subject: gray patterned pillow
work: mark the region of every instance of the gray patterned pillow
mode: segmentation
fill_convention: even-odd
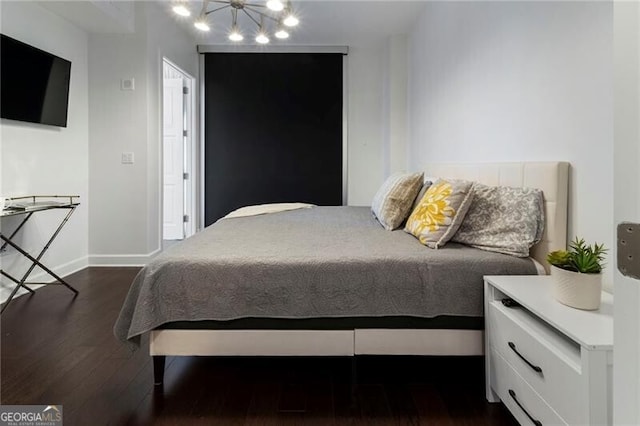
[[[412,205],[418,192],[423,184],[423,173],[396,173],[389,177],[380,188],[374,197],[372,204],[372,211],[378,220],[386,230],[393,230],[399,227],[405,220],[410,213]]]
[[[541,190],[528,188],[517,188],[476,184],[474,191],[474,199],[461,226],[451,241],[490,251],[502,253],[520,257],[528,257],[530,248],[541,240],[544,229],[544,213],[543,194]]]

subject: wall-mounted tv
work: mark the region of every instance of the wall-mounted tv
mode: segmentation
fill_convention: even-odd
[[[8,119],[65,127],[67,126],[67,118],[71,62],[14,39],[3,34],[0,40],[0,117]]]

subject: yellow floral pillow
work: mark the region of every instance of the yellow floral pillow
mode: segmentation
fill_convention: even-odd
[[[407,220],[405,231],[417,237],[421,243],[435,249],[442,247],[452,238],[462,223],[471,203],[473,196],[473,182],[453,179],[440,179],[428,189]]]

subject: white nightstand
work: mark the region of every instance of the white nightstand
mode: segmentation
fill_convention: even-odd
[[[612,425],[613,318],[613,296],[603,292],[602,307],[597,311],[583,311],[560,304],[552,297],[550,276],[485,276],[485,319],[486,395],[489,402],[503,402],[522,425],[588,425]],[[509,297],[521,306],[507,307],[501,302]]]

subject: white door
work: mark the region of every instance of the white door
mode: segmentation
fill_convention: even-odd
[[[164,159],[163,240],[180,240],[184,238],[184,130],[184,106],[183,79],[164,79],[163,110],[163,153]]]

